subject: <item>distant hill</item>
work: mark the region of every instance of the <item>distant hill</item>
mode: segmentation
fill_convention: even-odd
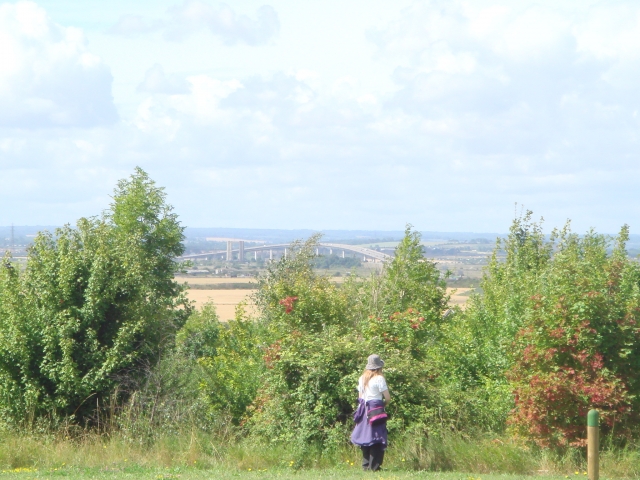
[[[323,241],[330,242],[366,243],[401,240],[405,231],[365,230],[326,230],[294,229],[290,230],[280,229],[219,228],[193,228],[189,227],[184,231],[188,239],[227,238],[261,241],[269,243],[286,243],[298,239],[304,239],[318,232],[323,233]],[[424,240],[441,240],[468,241],[474,239],[485,239],[493,241],[498,237],[505,234],[468,232],[436,232],[426,231],[422,233]]]

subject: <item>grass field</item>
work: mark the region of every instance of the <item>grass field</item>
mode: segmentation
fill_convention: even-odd
[[[521,480],[534,478],[538,480],[565,479],[565,476],[537,476],[490,474],[482,475],[451,472],[432,472],[385,470],[376,473],[370,472],[364,472],[356,465],[343,468],[298,470],[288,469],[261,469],[257,470],[217,469],[213,470],[194,467],[184,468],[147,468],[138,466],[114,465],[109,467],[80,469],[63,467],[45,470],[25,469],[6,470],[1,473],[3,478],[30,479],[54,479],[58,478],[79,479],[179,479],[183,480],[198,479],[280,479],[284,480],[339,479],[352,480],[374,478],[378,480],[426,479],[433,480]]]
[[[464,307],[469,298],[468,293],[473,288],[464,288],[447,288],[447,293],[452,294],[449,304],[452,306],[459,306]]]
[[[132,436],[126,430],[99,435],[91,433],[71,438],[60,435],[36,435],[0,434],[0,478],[40,479],[45,478],[97,479],[122,478],[166,479],[241,478],[245,479],[258,478],[306,479],[335,478],[353,479],[368,478],[385,479],[482,480],[551,479],[586,480],[584,449],[572,450],[562,454],[527,447],[507,437],[481,437],[471,440],[456,435],[430,438],[405,437],[395,438],[385,456],[384,471],[374,475],[360,470],[360,450],[347,444],[327,452],[311,448],[303,452],[288,444],[258,444],[250,439],[242,439],[222,430],[216,433],[188,432],[166,434],[156,433],[155,439]],[[640,478],[640,450],[635,443],[624,448],[609,449],[603,446],[600,458],[601,479]]]

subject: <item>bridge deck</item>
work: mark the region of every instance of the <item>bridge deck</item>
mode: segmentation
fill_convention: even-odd
[[[383,261],[392,257],[391,255],[367,248],[355,245],[350,245],[331,243],[319,243],[318,248],[325,248],[348,251],[360,254],[367,257]],[[244,247],[244,253],[250,252],[273,250],[278,250],[292,247],[290,244],[275,244],[273,245],[267,245],[252,247]],[[206,257],[216,255],[226,254],[228,250],[219,250],[197,254],[183,255],[180,259],[192,259]],[[231,252],[235,254],[239,252],[239,249],[232,249]]]

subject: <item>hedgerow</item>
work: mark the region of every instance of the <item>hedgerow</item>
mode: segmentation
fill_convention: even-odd
[[[640,406],[640,265],[626,255],[627,226],[613,239],[592,231],[577,236],[568,225],[547,237],[530,212],[513,221],[508,237],[498,240],[479,287],[464,310],[449,307],[445,273],[424,256],[420,234],[408,226],[392,260],[366,278],[351,276],[338,285],[318,272],[315,253],[319,236],[294,243],[283,258],[269,264],[259,283],[255,301],[257,312],[251,316],[240,306],[234,321],[221,323],[212,304],[196,312],[173,277],[179,267],[174,258],[182,253],[183,230],[163,193],[141,169],[118,184],[111,207],[100,217],[79,220],[77,224],[39,235],[29,251],[26,269],[20,272],[6,255],[0,269],[0,421],[3,428],[65,425],[93,429],[117,428],[128,438],[154,434],[162,428],[181,433],[181,421],[200,431],[217,431],[227,439],[243,437],[247,442],[284,444],[302,457],[309,451],[340,451],[347,445],[358,380],[369,353],[381,354],[392,396],[388,425],[392,438],[503,435],[558,450],[584,445],[584,416],[591,407],[601,411],[604,432],[614,443],[637,437]]]

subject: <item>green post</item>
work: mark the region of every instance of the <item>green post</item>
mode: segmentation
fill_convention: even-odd
[[[587,449],[588,471],[588,480],[599,480],[599,414],[597,410],[593,409],[588,412],[587,421],[587,436],[588,444]]]

